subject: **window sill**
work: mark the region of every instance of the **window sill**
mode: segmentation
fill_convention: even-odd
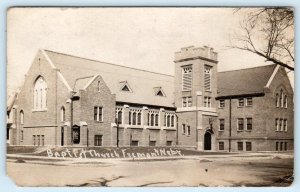
[[[100,121],[94,120],[95,123],[103,123],[103,121]]]
[[[226,107],[217,107],[220,109],[224,109]]]
[[[45,108],[43,109],[33,109],[32,112],[45,112],[49,109]]]
[[[253,105],[247,105],[244,107],[253,107]]]
[[[224,132],[226,130],[217,130],[220,132]]]
[[[252,132],[252,130],[243,130],[247,132]]]
[[[238,132],[242,132],[246,130],[237,130]]]
[[[237,106],[237,108],[242,108],[246,106],[244,106]]]

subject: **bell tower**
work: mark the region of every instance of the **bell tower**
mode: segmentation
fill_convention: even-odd
[[[181,48],[180,52],[176,52],[174,61],[175,65],[175,86],[174,84],[175,92],[175,104],[177,108],[178,122],[178,141],[180,146],[195,147],[199,150],[215,150],[216,141],[215,140],[215,130],[217,130],[217,104],[215,98],[217,95],[217,53],[211,48],[206,46],[197,48],[192,46]]]

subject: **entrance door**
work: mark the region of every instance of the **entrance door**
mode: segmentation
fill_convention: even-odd
[[[64,127],[61,127],[61,146],[64,146]]]
[[[210,132],[206,132],[204,136],[204,150],[211,150],[211,133]]]

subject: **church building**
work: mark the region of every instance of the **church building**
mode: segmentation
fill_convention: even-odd
[[[28,72],[25,77],[25,81],[9,110],[9,118],[8,135],[10,145],[43,146],[71,146],[76,147],[113,146],[172,146],[194,148],[198,150],[217,151],[276,151],[293,150],[293,135],[294,122],[293,91],[285,69],[277,65],[273,65],[223,72],[218,72],[218,55],[211,47],[186,47],[175,53],[174,65],[175,69],[174,76],[137,69],[46,50],[39,50]]]

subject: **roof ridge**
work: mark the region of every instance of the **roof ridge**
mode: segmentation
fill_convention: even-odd
[[[257,68],[261,68],[273,66],[276,66],[278,64],[272,64],[268,65],[260,66],[252,67],[248,68],[238,69],[231,70],[218,72],[219,73],[231,72],[236,71],[248,70]]]
[[[111,65],[127,68],[140,71],[144,71],[145,72],[157,74],[171,77],[174,77],[174,75],[161,73],[157,72],[150,71],[142,69],[139,69],[135,68],[122,65],[106,62],[98,60],[86,58],[87,57],[82,57],[74,55],[58,52],[46,49],[43,49],[46,51],[62,55],[64,55],[77,58],[82,59],[88,60],[90,61],[99,62]]]

